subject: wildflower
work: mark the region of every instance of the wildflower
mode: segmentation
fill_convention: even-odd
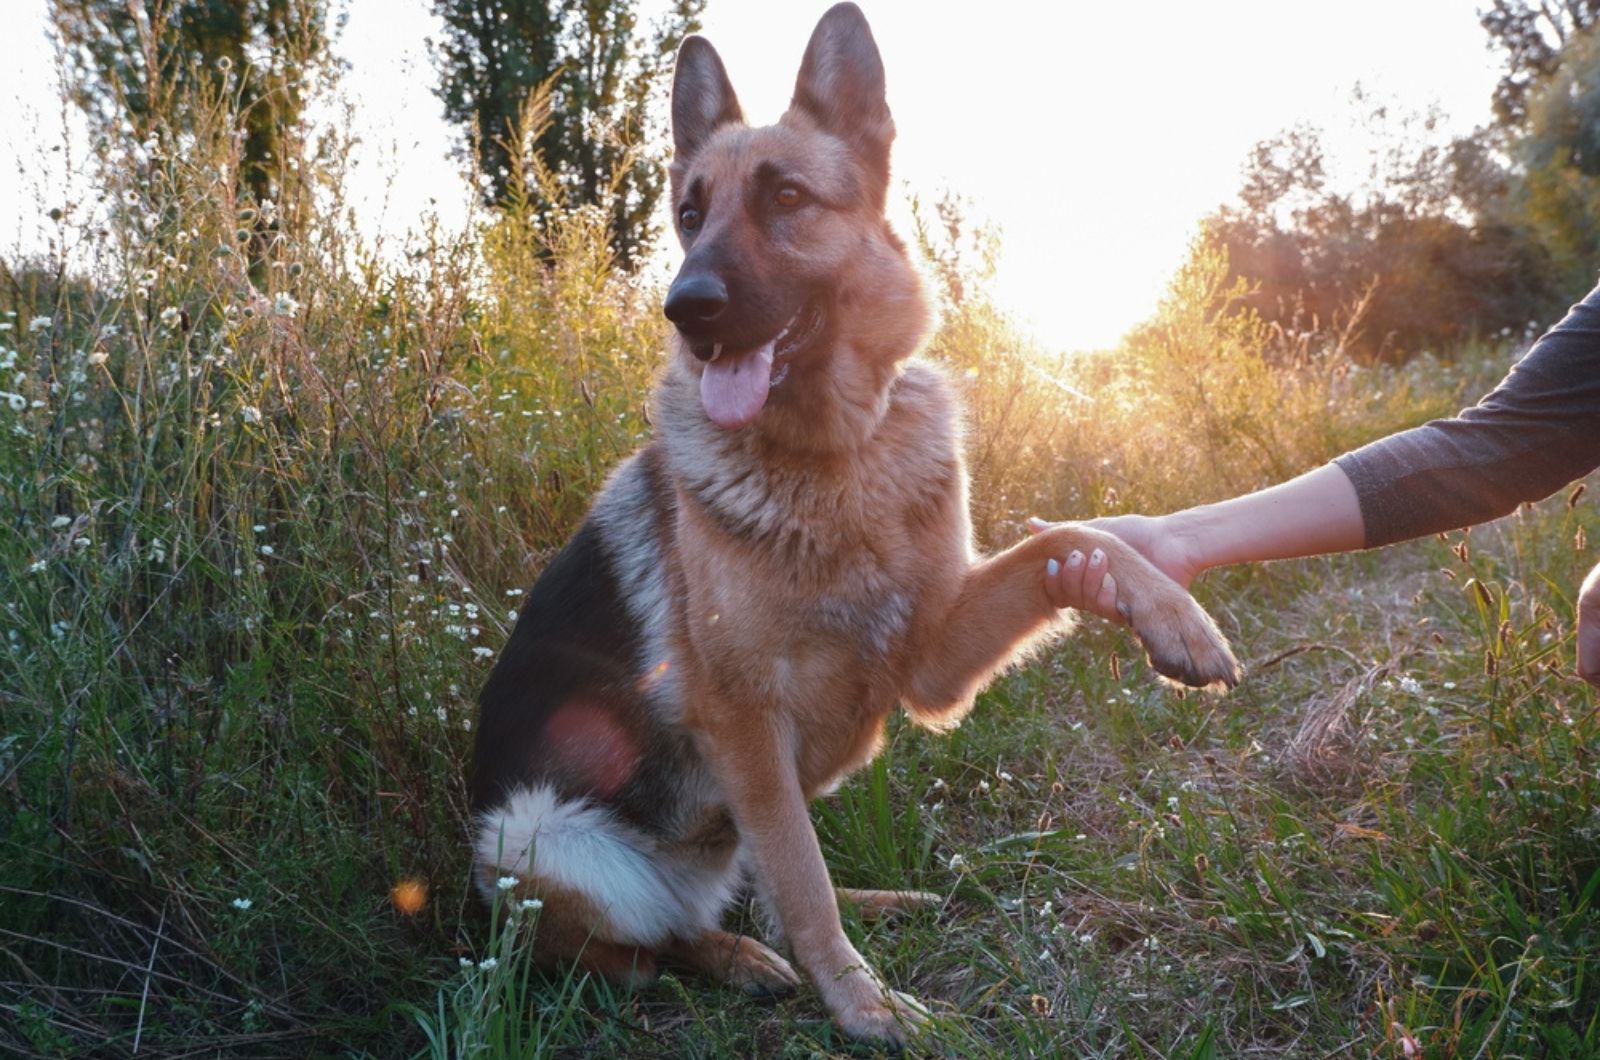
[[[253,903],[252,899],[245,897],[236,897],[231,902],[232,906],[237,909],[243,911],[248,910],[252,907]]]
[[[17,412],[23,411],[27,406],[27,400],[23,395],[0,391],[0,397],[4,397],[12,411]]]
[[[58,515],[52,520],[51,529],[59,529],[69,525],[72,521],[70,517],[65,515]]]
[[[964,856],[958,853],[952,855],[949,859],[948,866],[951,871],[959,871],[963,869],[966,863]]]
[[[535,898],[524,898],[519,904],[519,909],[524,912],[535,912],[543,908],[543,904],[542,900]]]
[[[269,544],[262,544],[259,549],[260,553],[265,556],[271,556],[275,554],[275,550],[273,546]]]
[[[470,958],[464,957],[459,957],[459,966],[464,969],[473,967],[474,963]]]
[[[517,877],[512,875],[497,877],[496,884],[497,889],[501,891],[507,891],[515,887],[519,881]]]
[[[35,333],[50,328],[53,324],[53,317],[42,315],[33,317],[28,324],[28,332]]]
[[[281,316],[292,316],[299,312],[300,306],[295,299],[286,293],[279,293],[274,302],[274,312]]]
[[[494,650],[483,646],[474,646],[473,653],[476,657],[483,658],[488,658],[494,655]]]
[[[247,424],[260,423],[262,416],[258,407],[247,405],[242,407],[240,411],[241,419]]]
[[[519,617],[519,612],[513,609],[507,612],[507,618],[510,622],[514,623],[518,621]]]
[[[1422,688],[1419,682],[1408,674],[1399,678],[1399,686],[1402,691],[1411,695],[1420,695],[1422,692]]]
[[[478,969],[485,971],[490,971],[498,966],[498,962],[496,958],[492,957],[487,957],[478,963]]]
[[[168,306],[161,310],[159,317],[161,324],[169,328],[176,327],[181,320],[181,310],[175,306]]]

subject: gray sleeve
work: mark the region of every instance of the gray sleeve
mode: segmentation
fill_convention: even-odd
[[[1600,465],[1600,290],[1599,286],[1538,341],[1490,394],[1458,415],[1384,438],[1336,459],[1357,490],[1369,548],[1492,520],[1513,511],[1521,502],[1542,499]]]

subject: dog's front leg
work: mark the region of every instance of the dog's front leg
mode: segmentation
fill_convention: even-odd
[[[906,690],[907,706],[926,719],[958,718],[985,683],[1059,614],[1044,593],[1045,562],[1075,549],[1087,554],[1097,548],[1105,552],[1117,574],[1120,597],[1128,602],[1130,624],[1144,645],[1156,670],[1167,677],[1191,686],[1234,685],[1239,677],[1238,665],[1215,623],[1190,595],[1116,535],[1075,524],[1061,524],[968,569],[951,606],[932,618]]]
[[[835,1021],[851,1037],[901,1043],[910,1039],[924,1015],[916,1001],[887,989],[844,933],[833,888],[807,808],[797,771],[792,735],[761,710],[721,711],[724,723],[707,726],[711,761],[738,827],[742,842],[753,853],[757,873],[800,967],[815,984]]]

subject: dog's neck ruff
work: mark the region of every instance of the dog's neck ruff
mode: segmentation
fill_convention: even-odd
[[[907,419],[932,418],[943,436],[951,419],[943,374],[915,362],[870,391],[871,408],[838,402],[839,388],[826,379],[807,381],[836,402],[821,418],[772,402],[749,427],[728,432],[710,422],[699,405],[697,379],[680,359],[669,371],[656,392],[657,437],[670,476],[679,491],[733,537],[764,540],[803,555],[826,555],[836,534],[870,533],[868,510],[883,501],[881,489],[918,493],[923,480],[944,484],[956,470],[954,438],[946,446],[908,452],[902,438]],[[896,468],[898,481],[879,481],[873,467]],[[831,449],[815,444],[823,436],[832,440]]]

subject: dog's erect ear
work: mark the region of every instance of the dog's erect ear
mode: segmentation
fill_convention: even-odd
[[[677,159],[684,160],[693,156],[716,129],[725,124],[743,122],[743,114],[720,57],[710,43],[701,36],[688,36],[678,50],[672,90],[672,117],[674,144]]]
[[[792,105],[809,113],[823,128],[844,140],[887,181],[889,150],[895,127],[886,102],[884,70],[880,54],[865,17],[853,2],[837,3],[823,15],[815,29],[806,50],[796,84]]]

